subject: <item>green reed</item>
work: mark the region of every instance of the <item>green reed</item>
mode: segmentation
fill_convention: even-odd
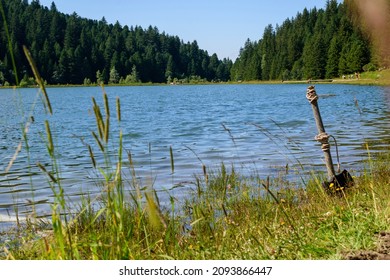
[[[43,94],[44,98],[44,104],[48,111],[51,116],[53,113],[50,101],[44,84],[43,80],[40,75],[35,63],[34,59],[32,57],[30,52],[26,46],[23,46],[23,49],[26,57],[29,62],[30,66],[32,70],[37,83],[39,86]]]

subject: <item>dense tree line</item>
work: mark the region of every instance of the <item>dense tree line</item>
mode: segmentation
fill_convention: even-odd
[[[369,40],[361,30],[358,24],[351,19],[349,1],[339,4],[335,0],[327,1],[325,9],[313,9],[309,11],[305,9],[294,18],[288,19],[274,29],[272,25],[268,25],[265,29],[261,40],[253,42],[248,40],[240,51],[239,57],[235,62],[231,70],[231,80],[264,80],[315,79],[332,78],[359,72],[373,69],[378,62],[373,58]]]
[[[8,82],[12,84],[16,84],[15,71],[20,81],[32,76],[23,52],[23,45],[27,46],[36,62],[42,77],[50,84],[81,84],[87,82],[117,83],[121,81],[130,82],[165,82],[177,79],[205,79],[209,81],[216,80],[224,81],[229,80],[232,61],[226,59],[220,60],[216,54],[210,55],[204,50],[200,49],[196,41],[185,43],[176,36],[171,36],[161,32],[155,27],[144,29],[138,26],[121,26],[118,22],[114,24],[108,24],[104,18],[100,21],[81,18],[77,14],[67,15],[58,11],[53,2],[50,8],[42,6],[38,0],[34,0],[29,4],[27,0],[1,0],[7,25],[1,14],[0,29],[0,83]],[[16,61],[16,70],[13,66],[12,60]]]
[[[0,24],[0,84],[7,82],[15,85],[16,77],[22,82],[31,81],[32,74],[24,55],[22,45],[27,46],[35,59],[42,76],[49,84],[114,83],[155,82],[169,82],[177,80],[213,81],[315,79],[332,78],[368,70],[372,70],[381,65],[380,59],[373,50],[369,33],[361,30],[353,0],[346,0],[342,3],[332,0],[328,0],[324,9],[305,9],[292,18],[287,19],[279,26],[268,25],[265,29],[262,38],[256,41],[247,40],[234,64],[230,59],[220,60],[216,54],[210,55],[204,50],[200,49],[196,41],[184,43],[179,37],[160,33],[156,26],[147,28],[122,26],[118,23],[108,24],[104,18],[99,21],[82,18],[76,14],[68,15],[59,12],[53,2],[50,8],[41,6],[39,0],[34,0],[29,4],[27,0],[0,0],[3,8]]]

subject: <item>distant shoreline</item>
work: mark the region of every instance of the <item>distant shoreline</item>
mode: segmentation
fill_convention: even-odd
[[[275,80],[265,81],[261,80],[245,81],[214,82],[185,83],[170,84],[164,83],[151,83],[149,82],[145,83],[123,84],[104,84],[104,87],[117,86],[169,86],[192,85],[209,85],[232,84],[236,85],[239,84],[338,84],[357,85],[380,86],[390,86],[390,69],[386,70],[371,72],[366,72],[362,73],[360,79],[352,78],[354,79],[344,79],[340,78],[328,79],[314,79],[310,81],[308,80]],[[56,85],[44,85],[48,88],[61,87],[99,87],[102,85],[94,84],[85,85],[83,84],[60,84]],[[23,87],[17,86],[0,86],[0,89],[25,88],[38,88],[38,86],[27,86]]]

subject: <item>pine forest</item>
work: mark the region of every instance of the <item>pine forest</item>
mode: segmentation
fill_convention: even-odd
[[[176,81],[203,81],[214,82],[227,81],[327,79],[375,69],[381,66],[381,62],[374,53],[369,37],[359,26],[354,18],[348,2],[340,3],[334,0],[327,1],[324,8],[309,10],[305,9],[294,17],[286,19],[281,25],[268,25],[258,41],[247,40],[241,49],[238,57],[234,62],[228,58],[218,58],[217,54],[210,54],[199,47],[197,41],[185,42],[178,37],[159,31],[157,27],[123,26],[118,22],[114,24],[108,23],[105,19],[93,20],[82,18],[75,13],[68,15],[58,11],[54,2],[50,7],[43,7],[38,0],[1,0],[0,43],[0,83],[11,85],[28,85],[33,76],[23,52],[23,45],[29,49],[43,78],[47,84],[63,84],[126,83],[170,83]]]

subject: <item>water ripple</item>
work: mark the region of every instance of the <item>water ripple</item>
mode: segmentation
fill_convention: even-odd
[[[202,164],[207,165],[210,170],[217,169],[221,163],[236,165],[244,175],[277,176],[286,165],[300,173],[324,169],[320,145],[313,139],[317,132],[310,105],[305,98],[307,85],[210,85],[200,86],[106,87],[106,89],[113,112],[116,96],[120,97],[122,108],[122,122],[118,125],[113,114],[111,123],[112,135],[118,135],[119,129],[123,131],[123,148],[131,153],[138,182],[143,186],[151,185],[158,190],[170,189],[175,186],[186,186],[173,189],[176,195],[183,195],[194,180],[194,174],[202,175]],[[91,100],[93,96],[103,108],[100,88],[65,88],[48,89],[54,112],[53,116],[46,115],[42,104],[38,102],[35,108],[30,108],[37,96],[37,89],[0,90],[0,173],[0,214],[0,218],[17,208],[20,213],[30,214],[33,205],[40,215],[51,213],[48,205],[54,201],[49,178],[37,167],[36,162],[43,164],[50,172],[54,172],[52,161],[47,153],[44,121],[48,120],[52,129],[59,169],[59,176],[67,196],[77,204],[82,194],[96,194],[100,192],[102,176],[98,171],[93,169],[86,144],[91,144],[97,163],[103,165],[105,160],[91,134],[96,129]],[[316,85],[320,97],[319,104],[326,131],[337,138],[342,164],[345,168],[358,172],[363,166],[361,162],[367,158],[367,144],[371,153],[390,147],[390,89],[381,87],[338,85]],[[28,148],[24,146],[9,173],[3,173],[23,137],[22,128],[32,114],[35,121],[30,125],[28,135]],[[129,184],[133,181],[127,156],[124,156],[124,175]],[[173,150],[175,165],[175,173],[171,175],[170,156],[170,146]],[[117,136],[112,136],[111,143],[112,155],[116,155]],[[289,175],[289,180],[294,180],[294,175]],[[295,179],[300,182],[298,173]]]

